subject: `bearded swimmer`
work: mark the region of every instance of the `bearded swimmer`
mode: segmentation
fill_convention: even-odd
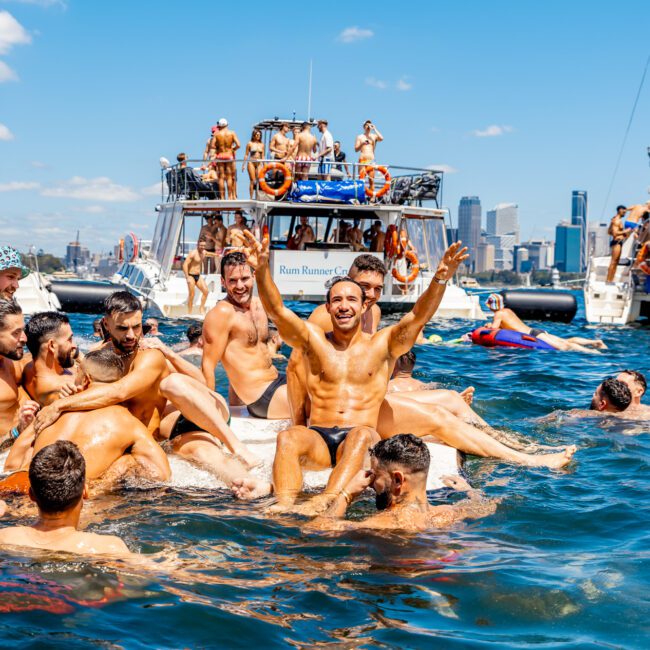
[[[276,325],[283,340],[292,347],[302,349],[307,366],[307,390],[311,403],[310,426],[293,426],[278,435],[273,471],[273,486],[278,502],[276,510],[292,510],[302,483],[302,467],[322,469],[334,467],[323,494],[317,496],[303,509],[308,515],[322,511],[341,491],[362,466],[370,446],[379,440],[378,423],[384,416],[380,413],[395,360],[413,346],[420,331],[434,314],[442,298],[447,281],[468,256],[459,242],[451,245],[444,255],[429,286],[410,311],[396,324],[371,335],[362,331],[361,321],[366,305],[364,290],[350,277],[336,279],[328,289],[327,306],[333,330],[327,334],[317,325],[304,321],[285,306],[269,269],[269,241],[266,236],[261,244],[246,230],[248,265],[255,269],[258,292],[264,309]],[[561,453],[533,456],[510,450],[522,463],[561,468],[570,461],[576,448],[570,448]],[[234,488],[239,497],[259,490],[261,482],[249,479]],[[410,422],[400,413],[400,425],[408,430]],[[495,446],[500,444],[486,436]]]

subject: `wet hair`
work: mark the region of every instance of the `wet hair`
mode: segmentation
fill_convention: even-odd
[[[29,480],[32,493],[40,511],[47,513],[59,513],[67,511],[79,503],[83,495],[86,473],[86,464],[84,458],[75,444],[69,441],[60,440],[43,448],[34,456],[29,467]]]
[[[642,387],[643,391],[642,395],[646,393],[647,387],[647,382],[645,376],[640,372],[633,370],[629,369],[621,370],[619,374],[627,374],[632,376],[634,381]]]
[[[61,327],[65,324],[69,324],[69,319],[66,314],[54,311],[36,313],[28,322],[25,328],[25,332],[27,339],[27,346],[33,357],[38,356],[41,346],[48,341],[55,337]]]
[[[326,284],[327,288],[326,301],[329,305],[330,301],[331,291],[333,287],[340,283],[345,282],[351,283],[355,285],[360,289],[361,293],[362,301],[362,305],[366,300],[366,295],[365,291],[361,285],[357,282],[348,276],[336,276]]]
[[[241,266],[249,266],[246,257],[242,252],[238,251],[234,251],[222,257],[220,268],[221,277],[225,280],[225,271],[227,268]]]
[[[629,387],[623,382],[613,378],[614,377],[609,377],[603,381],[600,387],[601,392],[614,407],[619,411],[623,411],[629,406],[632,401],[632,396]]]
[[[122,378],[125,373],[125,368],[123,360],[109,347],[105,347],[87,353],[82,362],[82,368],[93,381],[104,383],[112,383]]]
[[[356,257],[350,268],[350,273],[355,272],[355,276],[357,272],[367,271],[376,272],[384,276],[386,275],[386,268],[382,260],[375,256],[368,254],[363,254]]]
[[[98,318],[93,321],[93,331],[103,336],[103,332],[101,323],[102,319]]]
[[[411,373],[415,367],[416,361],[416,355],[414,351],[410,350],[402,355],[396,360],[395,369],[398,372],[407,372]]]
[[[192,324],[187,328],[186,332],[186,336],[190,344],[195,344],[202,335],[202,324]]]
[[[22,309],[14,299],[8,300],[0,299],[0,328],[4,328],[6,325],[6,317],[14,315],[22,315]]]
[[[127,291],[118,291],[108,295],[104,302],[104,311],[107,316],[117,313],[130,313],[138,311],[142,312],[142,306],[138,298],[129,292]]]
[[[430,454],[427,445],[418,437],[410,433],[404,433],[392,437],[379,442],[370,449],[370,455],[377,459],[378,462],[384,465],[394,464],[403,466],[411,472],[428,472],[430,461]]]

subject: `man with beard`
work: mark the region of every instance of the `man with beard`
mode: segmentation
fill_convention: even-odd
[[[641,399],[646,392],[647,388],[647,383],[644,375],[636,370],[625,369],[618,374],[616,379],[626,384],[631,392],[632,401],[625,411],[626,416],[635,417],[639,419],[650,419],[650,406],[641,403]]]
[[[19,281],[27,276],[31,271],[23,265],[19,254],[17,250],[9,245],[0,246],[0,299],[11,300],[19,286]]]
[[[60,399],[41,409],[35,423],[37,434],[57,420],[66,411],[85,411],[121,404],[146,426],[152,435],[167,437],[174,442],[174,451],[187,458],[218,471],[225,457],[214,437],[226,445],[231,452],[250,464],[257,462],[257,458],[238,440],[226,423],[228,410],[223,399],[191,375],[201,376],[198,369],[165,346],[158,345],[157,339],[147,340],[148,349],[141,348],[142,330],[142,308],[138,299],[127,291],[117,291],[106,298],[104,324],[109,337],[108,344],[125,363],[125,376],[114,383],[92,386],[83,392]],[[179,366],[190,375],[178,373]],[[168,398],[174,407],[166,406]],[[167,354],[174,360],[169,362]]]
[[[60,390],[66,385],[75,384],[75,360],[78,355],[78,349],[73,340],[73,334],[68,317],[61,312],[42,312],[31,317],[25,329],[27,340],[27,346],[32,355],[32,361],[25,367],[23,375],[23,385],[30,396],[42,406],[49,404],[58,399]]]
[[[627,384],[612,377],[608,377],[597,388],[592,397],[590,408],[592,411],[621,414],[629,407],[632,402],[632,394]]]
[[[19,362],[23,357],[23,350],[26,339],[24,331],[24,320],[21,308],[12,298],[11,300],[0,300],[0,433],[3,437],[0,444],[13,441],[28,427],[39,407],[38,403],[28,400],[21,405],[20,385],[22,381],[22,367]]]
[[[431,506],[428,501],[426,490],[427,476],[430,463],[430,454],[426,444],[418,437],[412,434],[401,434],[379,442],[370,449],[371,469],[361,471],[349,481],[332,502],[327,511],[309,525],[313,528],[342,530],[355,529],[396,529],[408,531],[416,531],[447,527],[461,520],[479,518],[495,513],[496,502],[483,499],[478,491],[473,490],[461,477],[447,477],[443,479],[449,487],[468,492],[468,498],[453,505]],[[375,490],[375,502],[379,513],[359,521],[349,521],[344,519],[347,508],[367,487]]]
[[[468,256],[459,242],[452,244],[444,254],[428,287],[408,313],[396,324],[371,335],[363,331],[361,321],[366,308],[365,291],[350,277],[336,279],[329,287],[326,303],[333,330],[327,334],[319,326],[306,322],[285,306],[269,269],[269,240],[265,237],[262,244],[246,231],[248,264],[255,269],[258,292],[265,311],[277,326],[282,338],[290,347],[302,349],[307,371],[307,390],[311,405],[309,426],[293,426],[278,435],[273,471],[273,487],[278,500],[277,510],[292,509],[302,484],[302,468],[323,469],[331,466],[333,470],[323,494],[314,498],[306,508],[307,513],[322,511],[361,468],[370,445],[379,440],[378,425],[384,419],[397,419],[397,415],[382,415],[381,411],[395,360],[413,346],[420,331],[434,314],[442,298],[448,280]],[[532,456],[511,450],[510,457],[524,464],[559,468],[569,463],[576,449],[572,447],[560,453]],[[399,411],[399,424],[391,421],[391,436],[401,432],[396,427],[409,429],[410,421],[405,412]],[[500,444],[486,436],[495,446]],[[252,480],[253,489],[260,487]]]

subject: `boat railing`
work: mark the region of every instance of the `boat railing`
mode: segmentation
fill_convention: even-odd
[[[278,200],[293,202],[303,191],[311,192],[318,196],[318,202],[327,203],[330,196],[333,203],[405,205],[422,205],[422,201],[433,201],[438,208],[442,200],[442,188],[443,170],[392,165],[379,162],[365,163],[343,161],[322,163],[316,160],[303,161],[290,159],[228,160],[203,160],[196,159],[161,168],[161,199],[162,203],[188,199],[197,200],[222,200],[227,198],[228,177],[234,173],[238,181],[238,194],[241,199],[252,174],[253,192],[252,199],[265,201]],[[302,185],[300,181],[309,181]]]

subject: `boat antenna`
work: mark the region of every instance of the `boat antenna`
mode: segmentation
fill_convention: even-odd
[[[602,222],[608,204],[612,188],[617,174],[624,149],[631,126],[644,83],[647,71],[650,64],[650,54],[646,62],[632,110],[627,126],[619,153],[614,170],[600,216]]]
[[[307,120],[311,122],[311,113],[312,91],[312,79],[313,63],[313,59],[310,59],[309,68],[309,74],[308,97]]]

